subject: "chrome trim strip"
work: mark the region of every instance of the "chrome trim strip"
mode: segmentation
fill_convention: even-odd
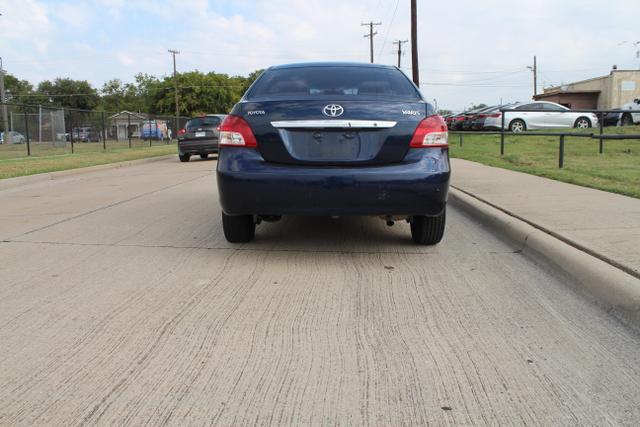
[[[271,125],[276,128],[294,128],[307,129],[335,128],[346,129],[350,128],[357,129],[373,129],[380,128],[384,129],[396,127],[397,121],[368,120],[340,120],[331,119],[327,120],[301,120],[279,121],[272,121]]]

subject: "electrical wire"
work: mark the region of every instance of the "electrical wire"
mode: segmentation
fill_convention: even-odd
[[[384,37],[383,42],[378,52],[378,56],[380,56],[386,44],[388,37],[390,31],[396,16],[397,11],[399,3],[399,0],[396,0],[396,2],[393,14],[390,22],[388,26],[387,25],[387,30]]]

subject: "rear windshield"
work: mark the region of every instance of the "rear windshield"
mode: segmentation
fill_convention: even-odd
[[[197,118],[189,120],[186,125],[186,129],[208,126],[217,126],[221,123],[221,119],[217,117],[200,117],[202,118]]]
[[[276,69],[265,72],[252,88],[247,98],[253,98],[279,96],[313,97],[320,96],[377,96],[415,99],[420,99],[418,92],[402,72],[395,69],[346,66],[328,66],[326,67],[303,67]]]

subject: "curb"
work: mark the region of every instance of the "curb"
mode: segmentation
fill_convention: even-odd
[[[593,298],[610,313],[634,329],[640,332],[640,280],[606,262],[560,240],[555,237],[464,192],[452,187],[450,191],[450,203],[517,246],[523,254],[543,262],[564,273],[576,282],[580,289]]]
[[[105,164],[71,169],[60,171],[42,173],[38,174],[1,179],[0,182],[0,190],[8,189],[30,184],[81,174],[124,167],[137,165],[159,161],[171,158],[177,156],[174,154],[160,156]]]

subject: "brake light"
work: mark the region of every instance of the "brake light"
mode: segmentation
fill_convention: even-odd
[[[182,135],[186,134],[186,130],[187,129],[183,128],[178,131],[178,135]]]
[[[502,115],[502,113],[493,113],[495,114],[491,114],[486,117],[496,118],[500,118]]]
[[[220,126],[219,146],[226,146],[257,147],[257,142],[253,133],[248,123],[241,117],[233,115],[228,115],[223,121]]]
[[[448,132],[446,124],[441,116],[430,116],[421,121],[415,131],[410,144],[410,148],[448,147]]]

